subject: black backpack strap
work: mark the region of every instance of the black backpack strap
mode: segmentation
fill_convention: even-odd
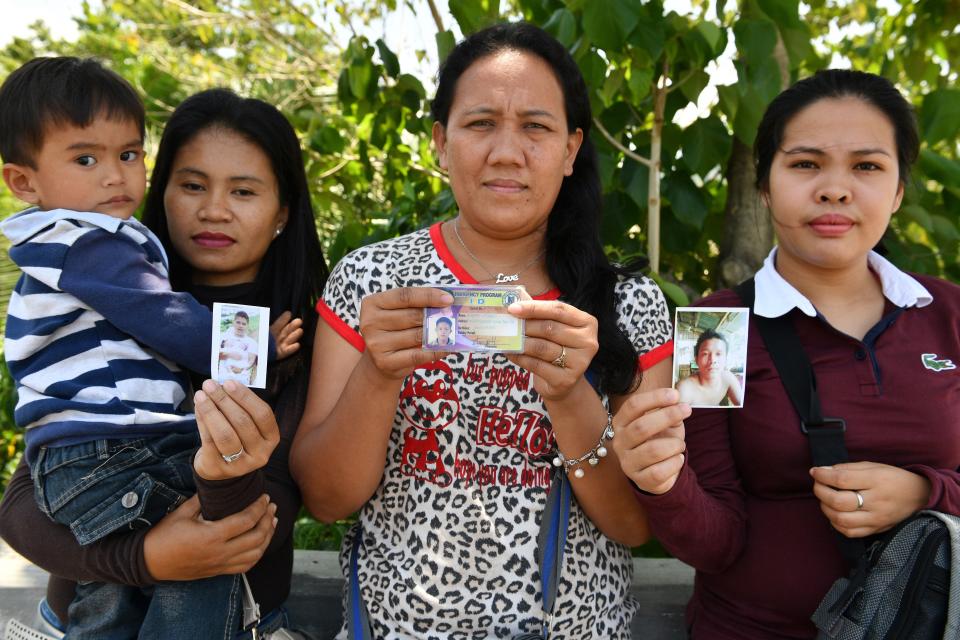
[[[822,414],[814,372],[789,317],[767,318],[753,313],[755,294],[754,279],[750,278],[733,289],[751,310],[751,322],[755,323],[771,356],[788,396],[801,419],[801,430],[807,435],[814,466],[826,466],[849,461],[844,439],[845,423],[842,418],[825,418]]]
[[[845,440],[845,421],[841,418],[823,417],[815,377],[810,361],[801,344],[792,321],[787,315],[771,318],[756,315],[753,311],[755,296],[755,283],[752,277],[732,289],[750,309],[751,322],[755,323],[774,364],[787,394],[799,416],[801,429],[807,437],[814,466],[828,466],[849,461]],[[865,549],[862,540],[847,538],[838,533],[838,543],[844,556],[854,566]]]

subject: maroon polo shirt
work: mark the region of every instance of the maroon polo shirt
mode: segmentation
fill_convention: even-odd
[[[688,623],[696,640],[810,639],[817,633],[809,618],[833,582],[848,572],[831,528],[812,492],[810,451],[797,416],[755,326],[749,328],[745,404],[743,409],[696,409],[686,422],[687,462],[675,486],[663,496],[637,495],[648,511],[653,533],[672,554],[696,568],[695,591],[688,608]],[[889,304],[884,318],[860,341],[833,329],[822,317],[812,318],[795,309],[790,314],[816,374],[824,415],[846,419],[846,442],[851,461],[872,461],[901,467],[929,478],[933,488],[927,508],[960,515],[960,369],[925,367],[924,353],[960,365],[960,287],[935,278],[914,276],[934,297],[928,307],[899,309]],[[743,306],[732,291],[721,291],[699,302],[704,306]]]

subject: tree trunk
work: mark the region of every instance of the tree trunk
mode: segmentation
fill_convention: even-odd
[[[668,64],[664,62],[662,77],[654,88],[654,120],[651,135],[651,146],[648,185],[648,257],[650,264],[650,268],[653,273],[659,273],[660,249],[661,197],[661,180],[662,131],[664,123],[664,115],[667,92],[667,82]]]
[[[755,186],[756,177],[751,149],[735,137],[727,170],[728,191],[725,212],[725,225],[717,277],[718,286],[724,288],[736,285],[750,277],[758,270],[773,244],[774,236],[769,213],[760,198]]]
[[[716,278],[719,288],[732,287],[749,278],[759,269],[774,243],[774,235],[771,218],[767,209],[763,204],[756,188],[756,173],[751,149],[734,136],[727,172],[728,191],[725,212],[725,225],[723,242],[720,247],[720,259]],[[781,90],[786,89],[790,83],[789,59],[782,38],[779,33],[773,54],[780,72]]]

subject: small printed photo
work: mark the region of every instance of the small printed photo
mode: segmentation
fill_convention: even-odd
[[[676,311],[675,324],[673,386],[680,392],[680,401],[695,407],[741,408],[744,400],[749,308],[678,307]]]
[[[432,309],[433,313],[428,316],[426,326],[425,347],[440,349],[447,347],[453,347],[457,340],[455,313],[453,309],[447,308],[441,308],[439,309]]]
[[[269,345],[269,308],[255,306],[218,303],[213,304],[213,324],[211,354],[211,372],[213,380],[222,383],[232,379],[249,387],[265,388]]]

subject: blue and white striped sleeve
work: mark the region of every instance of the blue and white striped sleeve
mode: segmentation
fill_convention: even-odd
[[[191,370],[201,373],[210,373],[212,313],[187,293],[172,291],[167,276],[161,267],[151,261],[144,247],[128,236],[98,229],[86,232],[72,244],[64,256],[58,285],[60,289],[72,295],[99,313],[118,330],[117,340],[122,340],[129,336],[163,356]]]

